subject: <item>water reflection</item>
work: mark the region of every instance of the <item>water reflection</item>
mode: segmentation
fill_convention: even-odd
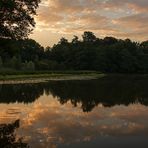
[[[132,148],[130,147],[138,148],[142,146],[142,148],[147,148],[148,144],[147,140],[148,136],[148,106],[147,108],[148,94],[147,87],[148,77],[144,76],[109,76],[97,80],[85,81],[51,81],[47,83],[31,84],[7,85],[1,85],[0,94],[0,123],[7,123],[16,119],[20,119],[21,123],[21,127],[18,129],[17,133],[20,137],[24,137],[29,146],[33,148],[84,148],[99,148],[97,147],[106,148]]]
[[[43,86],[42,86],[39,84],[9,84],[11,85],[8,84],[4,85],[0,85],[0,103],[11,103],[18,102],[25,103],[29,103],[33,102],[42,95],[43,95],[43,90],[44,90]]]
[[[148,90],[147,86],[148,82],[148,77],[146,76],[108,76],[97,80],[75,81],[51,81],[48,83],[28,84],[6,85],[0,85],[0,103],[11,103],[15,102],[30,103],[34,102],[37,99],[44,94],[45,91],[46,95],[50,94],[54,97],[58,97],[59,102],[62,104],[66,103],[69,101],[76,107],[79,103],[84,112],[88,112],[92,110],[93,108],[99,104],[101,104],[105,107],[111,107],[117,105],[128,105],[138,103],[142,104],[146,106],[148,105]]]
[[[28,144],[23,142],[22,139],[23,138],[17,138],[15,134],[15,131],[18,127],[19,129],[19,122],[21,121],[17,120],[13,123],[9,124],[0,124],[0,147],[3,148],[29,148]]]

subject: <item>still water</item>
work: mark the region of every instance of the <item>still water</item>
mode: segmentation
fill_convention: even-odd
[[[21,137],[22,143],[26,143],[28,147],[33,148],[107,148],[148,148],[148,76],[107,76],[96,80],[79,80],[51,81],[42,83],[28,84],[6,84],[0,85],[0,128],[9,123],[19,122],[14,135],[15,138]],[[1,139],[0,141],[0,147],[2,147]]]

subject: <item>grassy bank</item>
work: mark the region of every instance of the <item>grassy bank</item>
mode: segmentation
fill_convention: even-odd
[[[32,79],[30,80],[35,79],[47,79],[45,80],[52,79],[81,79],[96,78],[101,77],[105,74],[103,74],[99,72],[91,71],[8,71],[2,72],[1,70],[0,75],[0,81],[13,80],[23,80],[27,79],[25,80]]]
[[[102,72],[96,71],[19,71],[11,69],[6,69],[4,70],[0,70],[0,75],[24,75],[28,74],[26,75],[31,74],[92,74],[97,73],[95,74],[99,74]]]

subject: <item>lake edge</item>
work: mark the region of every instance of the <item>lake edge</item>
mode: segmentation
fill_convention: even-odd
[[[29,75],[12,75],[0,76],[0,84],[15,84],[32,83],[38,83],[50,81],[56,81],[60,80],[58,81],[67,80],[89,80],[101,78],[107,75],[105,74],[99,74],[96,73],[92,74],[41,74],[33,75],[35,74]]]

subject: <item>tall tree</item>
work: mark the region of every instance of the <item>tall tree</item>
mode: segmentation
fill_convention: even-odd
[[[86,30],[82,36],[84,42],[92,42],[96,41],[97,38],[96,37],[93,32],[87,31]]]
[[[74,35],[74,38],[72,39],[72,43],[75,44],[79,42],[79,40],[78,36]]]
[[[58,44],[59,44],[63,45],[68,43],[68,40],[66,38],[62,37],[59,42]]]
[[[0,0],[0,37],[7,38],[16,39],[23,38],[27,37],[32,30],[35,25],[35,22],[33,16],[36,15],[36,10],[40,1],[41,0]]]

